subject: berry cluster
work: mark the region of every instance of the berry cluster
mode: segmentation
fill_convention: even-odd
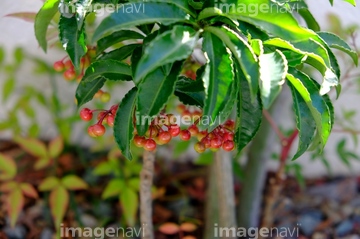
[[[186,108],[185,105],[180,105],[176,108],[181,114],[182,117],[187,116],[192,120],[193,124],[185,129],[181,129],[177,123],[174,114],[161,114],[153,120],[144,136],[139,135],[135,128],[133,141],[136,147],[143,148],[148,151],[155,151],[158,145],[163,145],[169,143],[171,139],[178,136],[181,140],[186,141],[190,140],[192,137],[197,138],[198,142],[194,145],[194,149],[199,153],[203,153],[207,149],[214,151],[216,151],[221,148],[226,151],[231,151],[235,148],[234,135],[235,122],[232,120],[227,120],[224,124],[220,125],[211,132],[206,131],[200,131],[197,125],[202,117],[201,111],[197,110],[192,111]],[[114,105],[108,110],[91,110],[88,108],[81,109],[80,116],[83,121],[88,121],[92,120],[94,111],[99,111],[97,118],[98,119],[97,123],[88,128],[88,134],[93,137],[98,137],[104,135],[105,131],[104,122],[106,122],[111,128],[114,124],[114,119],[118,106]]]
[[[79,74],[76,73],[75,68],[71,60],[66,57],[61,60],[57,61],[53,64],[53,69],[57,72],[62,72],[65,80],[70,81],[77,80],[75,81],[80,82],[84,75],[86,69],[90,66],[91,62],[96,56],[96,48],[88,46],[88,50],[85,56],[81,58],[80,65],[81,69],[81,73]],[[109,101],[111,97],[110,93],[100,90],[95,94],[94,98],[98,98],[104,103],[110,102]]]
[[[80,112],[80,116],[83,121],[91,121],[93,117],[94,112],[99,112],[97,116],[97,122],[93,125],[89,126],[88,130],[88,134],[92,137],[99,137],[105,134],[106,130],[104,126],[104,124],[106,124],[111,127],[115,126],[114,125],[115,115],[118,108],[118,105],[114,105],[108,110],[92,110],[88,108],[83,108]]]
[[[188,136],[181,130],[179,125],[175,124],[176,120],[172,114],[163,114],[158,117],[154,119],[149,128],[145,134],[145,136],[140,136],[135,132],[134,140],[134,144],[138,147],[142,147],[148,151],[154,151],[158,145],[163,145],[169,143],[173,137],[179,136],[184,140],[190,140],[190,135]]]

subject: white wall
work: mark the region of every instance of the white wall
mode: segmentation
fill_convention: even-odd
[[[43,1],[37,0],[18,1],[10,0],[2,0],[0,11],[0,45],[6,48],[9,54],[17,46],[21,46],[25,47],[27,52],[52,62],[62,58],[65,54],[51,49],[46,54],[39,48],[34,36],[33,24],[18,19],[5,17],[6,14],[23,11],[30,12],[36,12],[41,6]],[[335,0],[335,6],[331,8],[328,0],[319,0],[315,1],[308,1],[310,8],[325,31],[327,27],[326,13],[333,12],[340,15],[344,25],[355,23],[360,24],[360,7],[355,8],[350,5],[339,0]],[[349,170],[342,164],[336,155],[334,150],[337,141],[346,135],[336,133],[332,134],[326,149],[328,155],[335,174],[349,174]],[[296,161],[303,165],[305,176],[314,177],[326,174],[326,170],[320,162],[310,162],[307,155]],[[335,104],[335,108],[339,111],[343,107],[347,109],[358,109],[358,103],[360,99],[353,91],[349,91],[340,98]],[[44,78],[30,78],[31,74],[31,64],[23,71],[18,73],[19,77],[23,81],[32,81],[39,85],[39,88],[48,91],[49,88],[48,79]],[[66,82],[59,80],[62,98],[71,103],[73,102],[74,87],[70,87]],[[41,134],[45,137],[50,138],[55,134],[55,130],[49,126],[46,131]],[[1,104],[0,111],[0,120],[3,118],[6,111],[11,105],[11,103],[6,105]],[[49,116],[42,115],[41,125],[51,125],[51,120]],[[360,163],[354,163],[353,168],[354,172],[360,173]],[[283,120],[282,124],[287,125],[292,125],[291,119],[282,118]],[[4,74],[0,72],[0,87],[4,79]],[[277,142],[274,146],[269,146],[269,149],[278,148]],[[270,163],[269,167],[274,168],[274,163]],[[345,65],[351,64],[350,61],[341,64]],[[360,156],[360,151],[356,147],[356,151]],[[76,129],[81,134],[83,129]],[[360,115],[357,115],[357,119],[360,120]],[[0,137],[6,137],[0,133]],[[350,143],[348,147],[354,147]],[[92,142],[84,140],[85,143]],[[86,136],[80,138],[86,139]],[[358,0],[358,4],[360,5],[360,1]]]

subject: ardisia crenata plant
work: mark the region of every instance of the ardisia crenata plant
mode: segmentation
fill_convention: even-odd
[[[77,103],[79,107],[92,100],[107,81],[130,81],[134,86],[122,100],[107,110],[100,110],[95,124],[88,129],[89,136],[98,137],[105,133],[104,122],[113,127],[114,137],[124,157],[132,160],[131,148],[132,142],[148,151],[154,151],[158,145],[167,143],[174,137],[178,136],[184,141],[196,136],[195,150],[200,153],[209,148],[215,151],[221,147],[228,152],[235,149],[239,152],[254,138],[262,121],[263,110],[269,108],[281,91],[285,83],[291,89],[298,133],[294,133],[294,137],[299,137],[298,150],[292,158],[296,159],[310,148],[324,148],[334,123],[334,110],[327,93],[334,87],[339,95],[341,90],[339,66],[331,47],[346,52],[357,65],[357,53],[336,35],[322,31],[303,0],[294,1],[280,0],[152,0],[148,1],[102,0],[47,0],[35,18],[35,35],[43,51],[47,50],[46,32],[53,17],[59,16],[59,38],[70,60],[55,62],[54,69],[64,72],[65,79],[71,80],[76,78],[80,81],[76,93]],[[201,109],[191,112],[185,107],[179,106],[182,117],[189,116],[193,121],[187,129],[181,129],[179,123],[172,120],[174,116],[167,111],[167,102],[173,94],[185,105],[195,106]],[[93,10],[112,10],[111,14],[102,20],[94,32],[87,31],[85,19]],[[91,121],[96,110],[84,108],[80,113],[82,120]],[[308,65],[320,72],[322,79],[316,79],[308,74]],[[199,49],[205,58],[205,64],[198,62],[192,64]],[[306,27],[299,24],[294,14],[305,19]],[[236,120],[228,119],[236,111]],[[347,1],[354,5],[356,1]]]

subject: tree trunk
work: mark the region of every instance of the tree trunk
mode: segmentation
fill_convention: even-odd
[[[143,167],[140,176],[141,183],[140,188],[140,220],[143,232],[142,235],[142,239],[154,239],[154,234],[152,216],[152,197],[151,190],[153,183],[154,173],[154,169],[155,155],[151,152],[145,151],[143,157]]]

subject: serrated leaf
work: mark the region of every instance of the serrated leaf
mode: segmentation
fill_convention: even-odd
[[[36,190],[33,185],[32,185],[28,183],[21,183],[20,186],[22,192],[25,196],[36,199],[38,198],[38,194]]]
[[[77,20],[75,16],[70,18],[68,18],[61,16],[59,23],[59,28],[60,32],[59,36],[63,47],[68,54],[75,68],[79,73],[80,69],[80,63],[81,59],[87,52],[85,31],[84,27],[78,30]]]
[[[157,68],[166,64],[185,59],[191,54],[194,48],[198,38],[198,33],[192,28],[185,26],[178,26],[178,25],[170,30],[163,33],[150,42],[150,44],[146,47],[143,55],[136,67],[134,78],[135,83],[140,82],[148,74]]]
[[[108,48],[115,44],[125,40],[134,39],[143,39],[144,37],[143,35],[137,32],[130,30],[122,30],[113,33],[97,41],[97,51],[99,54],[101,53]]]
[[[313,80],[306,75],[294,69],[292,69],[287,76],[287,78],[302,97],[308,106],[310,110],[317,127],[317,132],[320,137],[322,147],[325,146],[331,130],[332,126],[332,117],[328,107],[322,96],[319,94],[318,89],[315,84]]]
[[[22,149],[28,153],[36,157],[48,157],[47,153],[47,149],[44,143],[34,138],[24,138],[20,137],[16,136],[18,137],[14,137],[14,141],[18,144],[19,144]]]
[[[113,172],[114,169],[113,168],[111,164],[107,162],[103,162],[101,163],[94,168],[93,174],[99,176],[107,175]]]
[[[90,81],[86,81],[85,82],[84,77],[78,85],[77,89],[76,90],[76,95],[77,103],[78,107],[79,107],[92,100],[94,96],[104,85],[106,81],[106,78],[104,77],[100,77],[96,80]]]
[[[205,70],[205,66],[202,66],[197,70],[196,75],[196,80],[193,80],[183,76],[180,76],[177,81],[174,94],[178,97],[181,102],[186,105],[191,105],[198,106],[202,108],[204,105],[205,96],[204,89],[203,80],[202,82],[204,72]]]
[[[140,6],[140,10],[135,14],[124,14],[122,9],[127,7],[126,4],[122,5],[116,12],[112,14],[108,17],[104,19],[96,30],[93,37],[93,41],[97,41],[103,34],[113,31],[115,31],[134,26],[152,23],[156,22],[160,24],[167,25],[177,22],[189,22],[191,16],[183,9],[172,3],[166,2],[142,2]],[[145,12],[141,9],[146,9]],[[139,6],[133,6],[138,8]],[[139,4],[137,3],[131,3],[134,4]]]
[[[15,161],[10,157],[0,153],[0,172],[1,172],[0,176],[0,180],[7,180],[11,179],[16,176],[17,171],[17,167]]]
[[[285,82],[285,79],[288,69],[287,61],[284,55],[278,50],[274,52],[265,54],[261,54],[259,57],[260,73],[260,88],[261,96],[264,108],[268,109],[272,104],[281,91],[282,86]]]
[[[60,185],[53,190],[52,190],[50,194],[49,201],[51,212],[54,222],[55,226],[58,230],[60,226],[64,217],[69,204],[69,195],[68,191],[62,186]]]
[[[133,139],[134,123],[134,112],[136,104],[137,89],[138,88],[134,87],[127,93],[120,104],[116,114],[114,126],[114,135],[116,142],[120,149],[124,157],[128,159],[128,160],[132,160],[131,149],[130,151],[131,140]]]
[[[24,20],[25,21],[33,23],[34,22],[36,17],[36,13],[32,12],[16,12],[18,13],[13,13],[5,15],[7,17],[12,17]]]
[[[319,43],[311,39],[306,40],[302,41],[293,42],[291,43],[282,39],[277,38],[273,38],[264,42],[264,45],[274,46],[283,48],[288,49],[297,53],[306,55],[307,57],[306,62],[316,68],[322,74],[324,78],[320,92],[322,95],[328,92],[332,86],[338,85],[338,78],[335,74],[332,69],[332,64],[331,59],[328,52],[326,48]]]
[[[239,91],[237,105],[237,127],[235,135],[235,140],[238,152],[239,152],[254,138],[260,127],[262,120],[262,106],[261,99],[259,91],[255,100],[251,100],[251,94],[250,89],[245,77],[243,75],[239,66],[235,65],[237,70],[236,73],[236,78],[239,85]]]
[[[54,16],[58,11],[59,0],[47,0],[37,14],[35,20],[34,29],[35,27],[35,35],[38,42],[42,49],[46,52],[47,50],[47,38],[46,40],[47,30],[49,25],[51,21]]]
[[[309,10],[305,8],[302,8],[298,10],[298,12],[302,17],[305,21],[308,28],[316,32],[319,31],[320,31],[320,27],[318,23],[312,14]]]
[[[160,67],[149,74],[138,84],[137,107],[137,112],[141,118],[146,117],[152,117],[158,115],[168,101],[169,97],[174,93],[177,77],[181,70],[182,62],[175,62],[172,67],[171,71],[168,76]],[[150,123],[151,122],[139,122],[136,126],[139,135],[144,135],[146,132]]]
[[[134,226],[135,222],[136,213],[138,208],[138,196],[136,192],[131,188],[129,188],[125,187],[122,191],[119,198],[120,202],[127,225],[132,226]]]
[[[22,192],[20,188],[17,188],[12,191],[9,194],[6,199],[6,202],[8,214],[10,218],[10,225],[12,228],[15,227],[17,220],[24,205],[24,198]]]
[[[124,181],[121,179],[112,179],[107,185],[104,190],[101,197],[103,199],[107,199],[114,196],[118,196],[122,191],[124,189],[125,185]]]
[[[117,74],[121,75],[132,76],[132,74],[131,67],[123,62],[111,59],[107,59],[107,60],[96,61],[89,66],[86,71],[83,78],[82,77],[82,82],[90,82],[94,80],[99,78],[101,76],[108,74]]]
[[[78,28],[78,30],[81,30],[82,26],[83,26],[86,15],[91,9],[91,4],[93,0],[77,0],[75,4],[76,8],[75,10],[76,12],[76,16]]]
[[[218,119],[219,114],[226,103],[226,96],[230,93],[231,89],[230,87],[233,80],[234,80],[233,63],[229,52],[221,39],[209,32],[205,32],[204,35],[203,46],[203,50],[206,54],[208,63],[206,67],[203,79],[206,96],[203,111],[203,118],[207,118],[209,122],[198,126],[203,129],[210,128],[209,131],[217,127],[220,123]]]
[[[60,136],[57,137],[50,141],[49,146],[49,155],[51,158],[55,158],[59,156],[62,152],[64,148],[64,141],[62,137]]]
[[[292,85],[288,83],[291,90],[293,101],[293,107],[296,117],[296,126],[299,132],[299,138],[298,149],[296,153],[291,160],[294,160],[298,158],[308,149],[312,142],[314,138],[316,130],[316,125],[310,110],[308,106],[302,97]]]
[[[342,39],[336,35],[332,33],[328,32],[318,32],[317,34],[331,47],[342,51],[346,53],[351,57],[357,67],[358,64],[358,54]]]
[[[58,186],[60,185],[60,180],[57,178],[52,176],[44,179],[42,181],[38,187],[39,191],[48,191],[52,190]]]
[[[258,89],[260,76],[259,73],[259,65],[257,61],[256,57],[250,45],[239,35],[237,33],[226,27],[219,28],[213,27],[208,27],[204,29],[214,34],[221,39],[230,50],[240,66],[250,86],[252,101],[256,97]]]
[[[129,44],[112,51],[103,54],[98,60],[104,60],[111,59],[119,61],[121,61],[125,59],[130,56],[133,52],[139,45],[140,44]]]
[[[61,179],[61,185],[65,187],[66,189],[71,190],[83,190],[88,188],[88,186],[86,182],[82,179],[75,175],[67,175]]]

